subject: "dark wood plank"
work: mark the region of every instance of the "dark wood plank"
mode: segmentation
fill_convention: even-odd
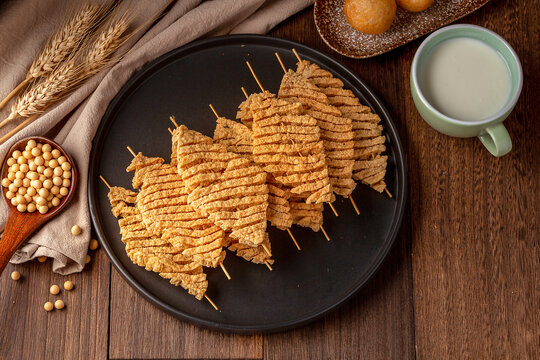
[[[525,86],[517,108],[505,123],[514,142],[514,148],[510,154],[498,159],[491,156],[476,139],[456,139],[439,134],[421,120],[407,91],[407,128],[409,140],[410,195],[412,215],[414,302],[417,354],[418,358],[452,359],[456,358],[527,359],[539,358],[538,270],[539,266],[538,239],[538,187],[539,175],[538,164],[540,125],[536,119],[540,107],[536,98],[540,90],[537,59],[539,48],[538,5],[531,2],[494,1],[461,21],[487,27],[499,33],[513,45],[521,59],[525,75]],[[419,40],[407,47],[402,60],[405,68],[409,67]],[[408,71],[403,71],[403,83],[409,83]]]
[[[178,320],[156,308],[138,294],[125,282],[117,272],[113,269],[111,279],[110,354],[111,359],[137,358],[176,359],[214,359],[218,358],[245,359],[262,359],[262,339],[261,335],[247,336],[221,333],[204,329]]]
[[[394,247],[382,267],[371,282],[356,296],[340,309],[314,324],[291,332],[265,336],[265,359],[328,359],[332,358],[349,359],[405,359],[414,357],[414,337],[412,304],[411,273],[410,260],[407,254],[411,252],[407,226],[409,221],[406,215],[403,227]],[[334,52],[325,45],[317,34],[313,21],[313,11],[309,9],[289,20],[273,31],[272,35],[295,40],[326,52],[357,72],[375,91],[388,106],[392,116],[400,128],[404,129],[405,117],[399,112],[404,86],[401,81],[403,68],[398,60],[401,49],[377,58],[360,61],[346,58]],[[406,134],[402,130],[401,137],[406,144]]]
[[[93,256],[93,260],[81,274],[62,276],[51,272],[51,259],[44,263],[34,261],[21,265],[9,265],[0,278],[0,331],[0,359],[49,359],[54,358],[77,359],[107,359],[110,263],[104,252],[98,250]],[[67,306],[62,310],[57,310],[47,313],[42,307],[47,300],[52,302],[61,298]],[[51,295],[48,290],[52,284],[58,284],[62,289],[59,295]],[[72,291],[63,291],[63,282],[70,279],[76,286]],[[10,275],[14,269],[22,273],[22,278],[18,281],[11,280]]]

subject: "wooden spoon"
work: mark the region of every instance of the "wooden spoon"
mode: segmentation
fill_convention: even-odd
[[[7,188],[2,187],[2,196],[8,207],[8,214],[6,226],[0,240],[0,274],[1,274],[17,248],[45,223],[61,212],[68,204],[72,200],[77,184],[77,172],[75,164],[73,160],[70,156],[60,145],[49,139],[35,136],[23,139],[12,146],[5,157],[2,165],[1,174],[1,179],[7,177],[9,168],[7,161],[15,150],[24,151],[28,141],[34,139],[37,143],[48,144],[54,149],[58,149],[71,165],[71,184],[67,196],[63,197],[59,205],[50,209],[47,213],[42,214],[37,211],[32,213],[26,212],[19,212],[17,209],[6,196]]]

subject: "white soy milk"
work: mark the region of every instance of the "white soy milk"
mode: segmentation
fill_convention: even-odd
[[[511,79],[509,70],[506,63],[499,53],[488,45],[476,39],[463,37],[447,40],[434,47],[426,57],[421,72],[420,81],[422,93],[433,107],[442,113],[454,119],[468,121],[472,121],[485,119],[495,114],[504,106],[510,95],[511,89]]]

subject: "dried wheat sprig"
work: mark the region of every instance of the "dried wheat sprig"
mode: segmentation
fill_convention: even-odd
[[[0,102],[0,110],[16,95],[33,80],[45,76],[50,73],[63,61],[75,52],[79,47],[82,42],[92,30],[102,19],[105,13],[104,8],[96,5],[87,4],[82,7],[73,17],[62,26],[48,42],[43,50],[36,60],[31,65],[24,80]]]
[[[89,77],[97,73],[109,65],[113,62],[117,61],[119,57],[113,60],[109,57],[126,41],[129,36],[123,36],[127,29],[129,24],[125,17],[123,17],[111,24],[105,31],[101,32],[89,48],[83,54],[81,64],[81,75],[85,78]]]
[[[91,45],[83,46],[77,53],[61,63],[57,68],[41,81],[37,82],[19,96],[12,107],[10,115],[0,123],[0,128],[9,121],[17,117],[29,117],[40,113],[64,96],[73,91],[86,79],[102,70],[119,59],[117,56],[113,61],[110,57],[127,39],[129,35],[123,36],[129,25],[125,17],[109,24],[107,29],[100,33],[94,40]],[[13,130],[18,130],[30,122],[27,120]]]
[[[82,7],[73,18],[64,25],[50,40],[43,51],[33,63],[28,71],[27,78],[34,78],[41,77],[51,72],[57,67],[59,63],[68,58],[78,48],[82,41],[91,31],[99,21],[102,10],[99,6],[87,4]]]
[[[27,117],[42,112],[48,104],[52,103],[62,94],[69,90],[73,81],[76,76],[77,70],[75,62],[72,58],[71,60],[61,64],[56,70],[51,73],[41,81],[32,86],[20,96],[16,100],[11,109],[11,113],[6,120],[10,120],[19,117]],[[0,127],[3,125],[0,122]]]

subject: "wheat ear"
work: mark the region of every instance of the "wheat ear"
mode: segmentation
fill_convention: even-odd
[[[0,128],[9,121],[17,117],[30,117],[40,113],[59,99],[78,88],[84,80],[100,71],[118,59],[111,61],[110,56],[124,43],[128,36],[123,36],[129,25],[125,17],[112,24],[94,40],[87,50],[85,45],[79,52],[60,64],[57,68],[41,81],[36,83],[19,96],[13,105],[9,117],[0,123]],[[13,130],[18,131],[36,117],[31,120],[29,118]],[[82,58],[81,64],[76,63],[78,58]]]
[[[16,95],[33,80],[45,76],[53,71],[60,63],[66,59],[76,51],[84,39],[91,31],[101,19],[103,10],[100,6],[87,4],[82,7],[73,17],[62,26],[48,42],[42,52],[32,64],[24,80],[4,99],[0,103],[0,110],[4,107],[10,99]]]
[[[129,36],[123,36],[127,29],[129,24],[125,17],[122,17],[114,23],[110,25],[105,31],[101,32],[82,57],[81,72],[82,77],[87,78],[97,73],[119,59],[111,60],[110,56],[124,43]]]

